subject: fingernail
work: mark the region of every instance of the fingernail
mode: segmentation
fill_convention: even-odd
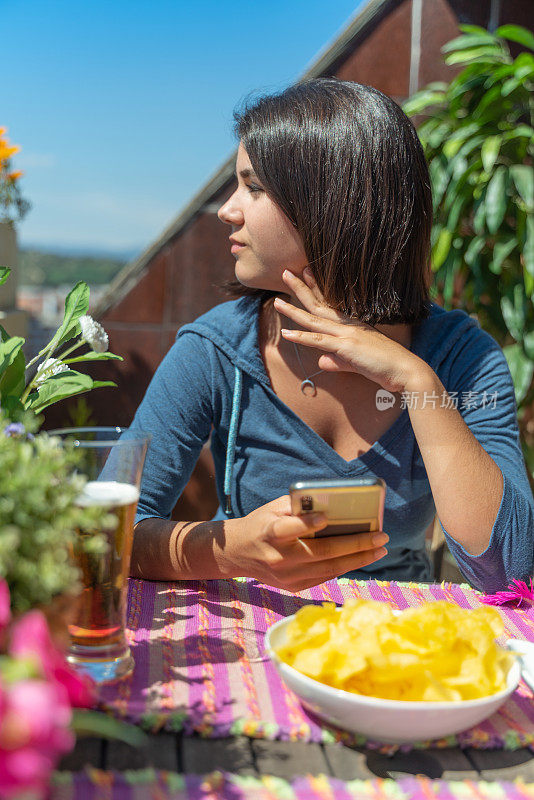
[[[386,543],[389,539],[388,535],[384,532],[380,532],[373,535],[372,538],[372,544],[374,547],[378,547]]]
[[[386,548],[382,547],[377,550],[374,550],[374,555],[375,559],[379,559],[385,556],[388,552]]]
[[[283,274],[282,272],[283,277],[288,277],[292,275],[291,271],[287,269],[284,269]]]

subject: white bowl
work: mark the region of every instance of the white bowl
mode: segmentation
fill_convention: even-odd
[[[487,697],[470,700],[449,702],[401,701],[370,697],[334,688],[306,676],[281,660],[275,651],[285,643],[287,625],[293,619],[294,615],[279,621],[269,628],[265,637],[266,651],[284,682],[299,698],[305,708],[332,725],[350,732],[361,734],[373,740],[386,743],[401,743],[439,739],[467,730],[492,715],[516,689],[520,678],[520,664],[516,661],[511,667],[508,676],[506,689]]]

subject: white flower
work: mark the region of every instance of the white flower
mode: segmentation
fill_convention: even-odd
[[[68,370],[68,366],[58,359],[50,358],[45,361],[38,367],[35,382],[35,386],[40,386],[50,377]]]
[[[104,328],[89,315],[85,315],[78,319],[81,327],[82,337],[86,342],[95,352],[100,353],[107,351],[109,344],[109,340]]]

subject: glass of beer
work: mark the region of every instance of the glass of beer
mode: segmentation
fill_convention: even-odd
[[[72,554],[81,573],[82,590],[69,632],[71,642],[67,660],[75,667],[88,674],[97,682],[111,681],[128,675],[133,669],[134,664],[125,633],[127,591],[133,536],[133,525],[139,494],[142,471],[150,435],[121,428],[87,428],[56,429],[48,433],[83,451],[78,469],[88,480],[77,502],[80,506],[97,506],[103,509],[108,522],[99,532],[104,540],[99,547],[91,547],[89,539],[95,535],[93,531],[79,530]]]

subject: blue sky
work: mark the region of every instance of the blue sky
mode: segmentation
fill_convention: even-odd
[[[251,91],[274,91],[292,83],[337,36],[366,0],[238,0],[232,3],[171,0],[99,0],[87,1],[22,0],[1,3],[3,80],[0,90],[0,127],[7,127],[10,141],[23,147],[13,160],[14,167],[26,171],[20,186],[34,207],[18,227],[20,246],[38,246],[52,250],[121,253],[132,257],[156,238],[234,149],[232,110]]]

